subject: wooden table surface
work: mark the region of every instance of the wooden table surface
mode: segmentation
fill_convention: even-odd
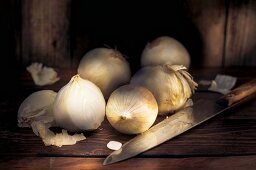
[[[135,157],[115,164],[104,166],[102,164],[104,160],[111,152],[106,146],[110,140],[116,140],[123,143],[135,136],[124,135],[119,133],[112,128],[106,119],[100,128],[94,132],[84,132],[87,139],[72,146],[64,146],[60,147],[50,146],[44,146],[40,138],[34,135],[31,129],[17,127],[17,110],[22,101],[31,93],[43,89],[51,89],[57,91],[68,82],[71,76],[75,74],[75,70],[57,70],[62,79],[53,85],[41,87],[35,86],[29,74],[25,71],[21,71],[17,77],[16,85],[0,93],[0,113],[2,116],[0,120],[0,169],[10,169],[14,168],[27,169],[117,169],[185,169],[189,168],[196,169],[256,169],[256,100],[250,102],[245,104],[240,107],[217,116],[177,137]],[[256,68],[251,67],[249,68],[242,68],[216,69],[218,68],[190,70],[196,81],[203,79],[211,80],[219,73],[226,74],[238,77],[237,85],[251,79],[256,78]],[[204,94],[197,93],[196,96],[200,98]]]

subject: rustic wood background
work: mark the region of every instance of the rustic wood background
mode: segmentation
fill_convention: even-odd
[[[146,43],[161,35],[168,35],[177,39],[185,45],[191,55],[192,61],[192,67],[217,67],[240,66],[256,66],[256,1],[252,0],[213,0],[209,1],[201,0],[189,0],[155,3],[148,2],[143,5],[130,1],[118,2],[113,3],[96,0],[92,2],[77,0],[5,0],[0,2],[1,22],[0,32],[1,36],[0,40],[1,44],[2,59],[9,63],[0,64],[3,66],[9,65],[13,67],[19,66],[23,67],[33,62],[42,62],[47,65],[55,67],[66,68],[76,68],[82,56],[89,50],[96,47],[109,46],[117,49],[127,56],[127,60],[131,63],[132,71],[136,71],[139,67],[140,55]]]

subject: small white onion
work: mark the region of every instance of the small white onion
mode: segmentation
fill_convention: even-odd
[[[119,88],[112,93],[108,101],[106,109],[106,115],[108,120],[113,127],[118,131],[122,133],[129,134],[136,134],[141,133],[149,129],[152,125],[156,119],[158,111],[157,103],[152,93],[147,89],[143,87],[139,86],[130,85],[126,85]]]
[[[97,85],[101,90],[106,100],[109,96],[116,88],[129,82],[131,76],[129,64],[128,63],[119,51],[113,49],[103,48],[96,48],[86,53],[81,60],[78,69],[78,73],[81,77],[90,81]]]
[[[185,66],[175,65],[171,65],[167,64],[165,65],[151,66],[145,67],[141,69],[133,76],[131,80],[131,84],[140,85],[145,87],[151,91],[155,97],[158,103],[159,115],[164,115],[175,111],[183,107],[186,102],[188,98],[190,98],[194,90],[197,85],[193,80],[191,75],[187,72]]]
[[[26,98],[21,104],[18,111],[18,126],[21,127],[29,127],[31,126],[31,122],[36,121],[41,121],[45,123],[52,122],[53,120],[52,106],[56,97],[57,93],[51,90],[42,90],[33,93]]]
[[[53,108],[54,115],[57,125],[69,131],[76,132],[76,131],[91,130],[97,129],[101,124],[104,119],[105,113],[105,101],[103,95],[98,87],[90,81],[82,79],[79,75],[74,75],[71,79],[69,83],[62,88],[60,90],[57,95]]]
[[[156,65],[168,64],[175,65],[175,64],[179,65],[183,65],[188,68],[189,68],[190,64],[190,56],[187,50],[186,49],[180,42],[173,38],[167,36],[163,36],[157,38],[150,43],[147,44],[143,51],[141,59],[141,65],[143,66]]]

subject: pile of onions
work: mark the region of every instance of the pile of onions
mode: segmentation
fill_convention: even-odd
[[[81,60],[78,69],[78,74],[84,79],[86,79],[92,82],[98,86],[101,90],[106,100],[109,96],[116,88],[129,82],[131,77],[130,68],[128,63],[119,51],[113,49],[103,48],[96,48],[86,53]]]
[[[118,131],[122,133],[129,134],[136,134],[141,133],[149,129],[152,125],[157,117],[158,109],[157,103],[152,93],[147,89],[143,87],[139,86],[130,85],[126,85],[119,88],[112,93],[108,101],[106,109],[106,115],[108,120],[113,127]]]
[[[131,84],[143,86],[150,90],[152,92],[158,103],[159,115],[165,115],[173,112],[182,108],[186,102],[191,96],[194,90],[197,85],[193,80],[191,75],[187,72],[185,67],[180,65],[174,65],[164,64],[166,65],[152,66],[145,67],[141,69],[133,76],[131,80]]]
[[[151,42],[147,44],[143,51],[141,58],[141,66],[160,65],[164,64],[179,65],[183,65],[188,68],[189,68],[190,62],[190,56],[187,50],[186,49],[180,42],[173,38],[166,36],[161,36],[163,37],[159,37]]]
[[[80,62],[78,69],[78,74],[72,77],[70,81],[56,93],[50,90],[41,91],[34,93],[25,100],[21,105],[18,112],[18,122],[20,127],[31,127],[35,133],[41,137],[46,146],[51,145],[59,146],[75,144],[78,141],[86,139],[83,134],[77,134],[70,136],[66,130],[73,132],[78,132],[97,129],[103,121],[106,113],[107,118],[110,123],[117,131],[127,134],[135,134],[142,133],[149,129],[155,121],[158,114],[163,115],[176,111],[182,108],[191,96],[197,85],[193,80],[192,77],[186,70],[190,63],[190,58],[188,53],[184,46],[175,39],[168,37],[159,37],[151,43],[146,46],[142,54],[141,63],[144,67],[140,70],[132,77],[131,84],[127,85],[131,78],[131,71],[128,63],[119,51],[113,49],[103,48],[97,48],[90,51],[84,55]],[[56,134],[49,129],[51,126],[58,126],[65,129],[60,134]],[[108,99],[107,107],[105,100]]]

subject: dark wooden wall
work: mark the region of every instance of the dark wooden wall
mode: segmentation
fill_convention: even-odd
[[[47,63],[49,65],[65,67],[71,67],[70,42],[70,14],[71,8],[70,4],[71,0],[23,0],[21,5],[22,11],[21,51],[22,61],[25,65],[32,61],[35,61]]]
[[[226,1],[222,0],[214,0],[210,1],[196,0],[192,1],[188,0],[184,2],[188,18],[191,20],[198,31],[199,35],[197,38],[201,39],[202,43],[201,49],[202,60],[198,62],[203,66],[223,66],[223,54],[225,38],[226,11]],[[193,56],[192,60],[197,56]]]
[[[236,65],[256,65],[256,1],[254,0],[237,1],[230,1],[228,11],[226,33],[225,54],[223,58],[225,66]]]
[[[25,66],[33,62],[37,61],[53,67],[76,68],[82,56],[89,50],[93,48],[107,46],[117,49],[127,56],[127,59],[130,63],[133,71],[135,71],[140,67],[139,63],[141,53],[146,43],[161,35],[168,35],[177,39],[185,45],[191,55],[192,61],[192,67],[216,67],[241,66],[256,66],[256,1],[252,0],[213,0],[209,1],[201,0],[176,0],[169,2],[165,1],[149,2],[142,4],[131,1],[125,1],[115,2],[95,0],[91,2],[80,0],[7,0],[1,2],[1,9],[4,27],[1,27],[1,31],[7,42],[5,43],[4,52],[5,56],[14,56],[15,60],[11,59],[7,62],[15,61],[16,65]],[[6,41],[2,39],[2,43]]]
[[[21,24],[20,21],[20,13],[21,11],[20,4],[21,3],[16,0],[8,0],[3,1],[0,1],[0,70],[1,84],[0,86],[2,90],[0,90],[0,92],[4,91],[8,88],[10,89],[15,86],[16,80],[15,82],[16,76],[17,68],[20,64],[18,59],[16,59],[17,54],[18,50],[15,50],[19,48],[18,47],[15,42],[19,42],[20,35],[19,32]]]

